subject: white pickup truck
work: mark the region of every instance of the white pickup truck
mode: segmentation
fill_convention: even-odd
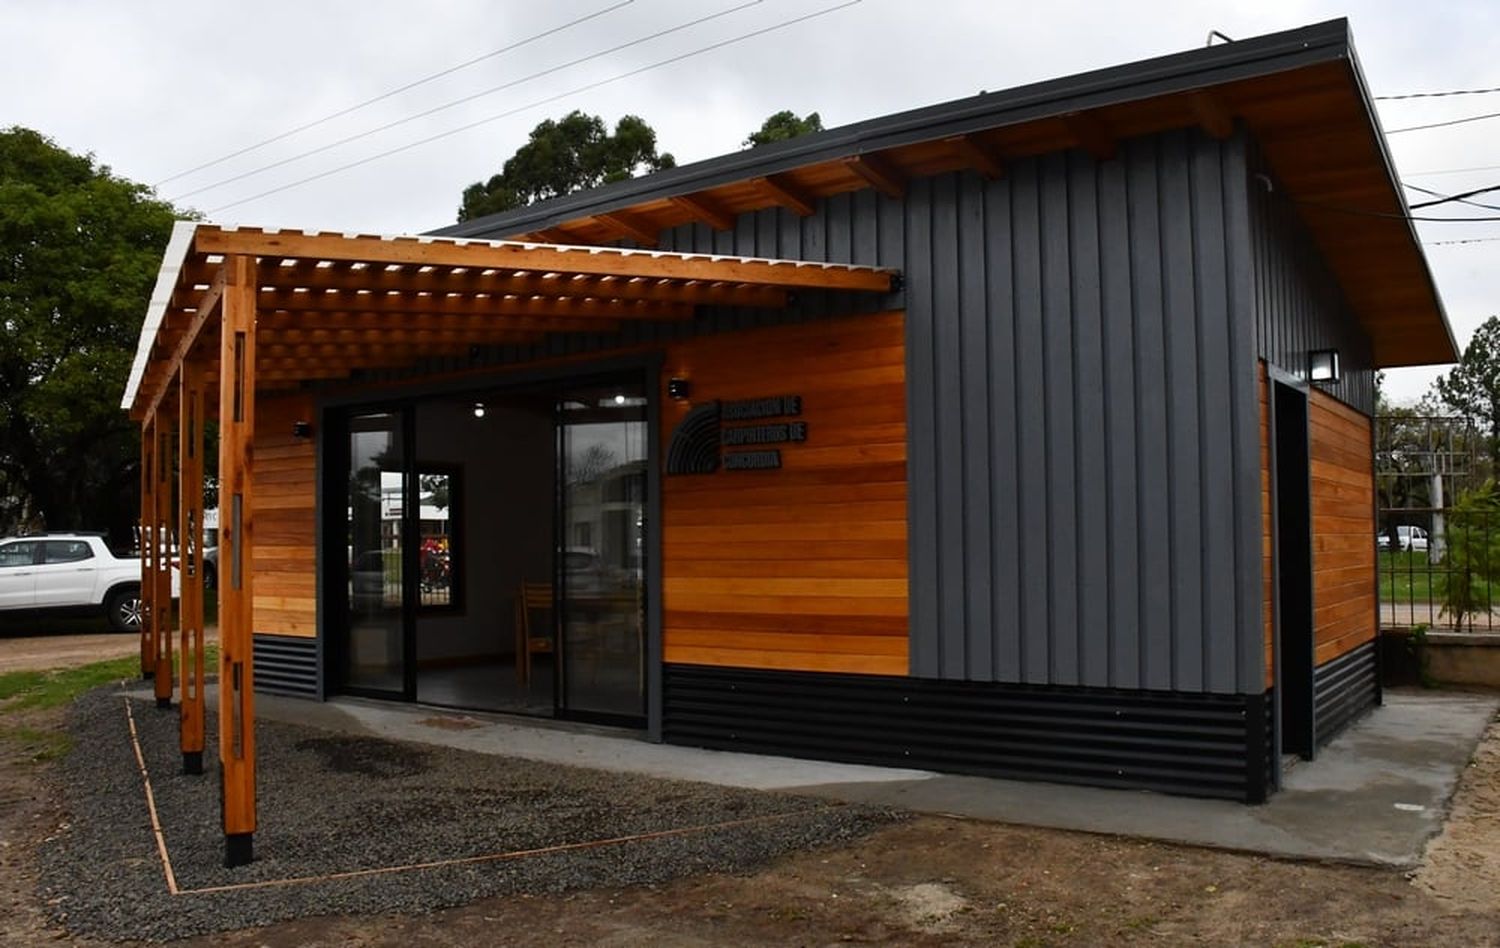
[[[85,533],[52,533],[22,537],[0,539],[0,612],[104,612],[112,628],[122,632],[138,631],[141,620],[141,559],[137,556],[118,557],[111,551],[101,535]],[[178,575],[173,571],[173,596],[178,591]]]

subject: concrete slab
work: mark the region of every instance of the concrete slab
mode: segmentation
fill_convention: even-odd
[[[1439,831],[1461,772],[1500,704],[1496,696],[1412,690],[1386,692],[1386,701],[1322,751],[1316,761],[1300,763],[1287,773],[1283,790],[1261,807],[1149,793],[936,774],[930,772],[849,765],[652,744],[625,731],[345,698],[324,704],[258,695],[257,710],[264,719],[293,721],[340,732],[443,745],[477,752],[763,790],[795,791],[833,799],[1009,823],[1121,835],[1275,855],[1401,867],[1417,866],[1428,840]]]

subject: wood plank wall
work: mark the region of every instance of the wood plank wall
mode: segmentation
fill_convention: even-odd
[[[1373,438],[1371,419],[1329,395],[1313,389],[1309,399],[1309,425],[1313,538],[1315,664],[1322,665],[1375,638],[1378,623],[1375,581]],[[1273,646],[1274,640],[1273,559],[1269,392],[1265,363],[1260,363],[1259,380],[1263,550],[1263,610],[1267,687],[1274,685]]]
[[[315,421],[311,395],[257,397],[253,479],[255,512],[254,529],[254,633],[314,638],[316,634],[315,522],[316,518],[315,441],[292,436],[294,421]],[[220,582],[227,582],[230,564],[222,560],[219,565]]]
[[[807,442],[781,446],[782,469],[663,476],[663,649],[665,662],[750,668],[903,675],[908,671],[907,442],[903,314],[898,312],[827,320],[687,340],[668,347],[662,375],[662,456],[679,421],[696,402],[801,395]],[[691,380],[691,400],[676,402],[665,395],[666,380],[676,376]]]
[[[1315,390],[1310,395],[1309,408],[1314,587],[1315,663],[1321,665],[1376,637],[1378,622],[1375,583],[1376,567],[1372,419],[1328,395]]]

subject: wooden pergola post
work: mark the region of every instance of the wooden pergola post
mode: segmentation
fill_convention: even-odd
[[[181,552],[180,629],[180,742],[184,774],[203,774],[203,755],[205,740],[204,673],[203,494],[203,426],[205,402],[202,365],[185,361],[179,377],[179,463],[180,475],[178,528]]]
[[[158,410],[155,423],[155,527],[153,589],[154,692],[158,709],[170,709],[173,691],[172,640],[173,617],[171,580],[172,560],[171,548],[173,509],[173,477],[172,424]]]
[[[226,845],[225,862],[228,868],[246,864],[253,859],[253,835],[256,825],[252,649],[253,607],[253,508],[252,491],[255,385],[255,344],[257,295],[256,258],[242,253],[225,256],[226,283],[222,303],[219,385],[220,573],[220,637],[219,714],[222,809]]]
[[[155,479],[154,464],[156,444],[154,418],[149,418],[141,425],[141,499],[138,540],[141,559],[141,580],[139,590],[140,656],[142,677],[148,681],[154,677],[156,648],[153,633],[152,593],[155,587],[154,576]]]

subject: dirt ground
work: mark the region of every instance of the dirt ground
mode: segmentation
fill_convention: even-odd
[[[495,898],[428,915],[306,919],[183,942],[193,948],[270,946],[713,945],[829,945],[842,944],[1070,946],[1123,945],[1464,946],[1500,945],[1500,724],[1492,724],[1460,787],[1447,828],[1431,847],[1426,865],[1416,873],[1289,861],[1118,838],[926,817],[891,826],[849,846],[797,854],[751,876],[700,875],[657,888],[585,891],[545,897]],[[33,848],[67,820],[32,752],[14,737],[0,740],[0,945],[91,945],[51,926],[36,896]],[[46,711],[15,722],[40,729],[61,727],[61,711]],[[153,858],[145,836],[141,858]]]

